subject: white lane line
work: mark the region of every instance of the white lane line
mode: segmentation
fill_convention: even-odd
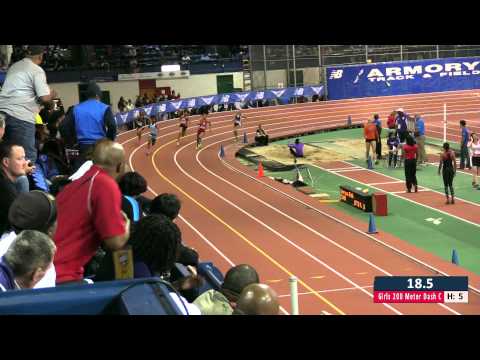
[[[404,181],[399,180],[397,181],[382,182],[370,183],[367,184],[368,186],[383,185],[393,184],[404,183]]]
[[[364,289],[361,289],[358,284],[357,284],[342,273],[337,270],[326,263],[292,241],[288,238],[271,227],[250,213],[241,208],[212,189],[192,176],[186,171],[183,168],[179,163],[177,159],[179,153],[190,145],[192,145],[196,142],[192,142],[183,146],[175,152],[174,161],[178,169],[186,176],[196,183],[201,186],[225,202],[270,231],[316,262],[320,264],[347,282],[356,287],[370,297],[373,298],[372,294]],[[382,304],[397,314],[401,315],[402,313],[388,304]],[[227,134],[232,132],[224,132],[224,133],[208,136],[203,139],[205,140],[215,136]],[[197,158],[199,153],[206,149],[204,148],[197,153]],[[325,236],[317,232],[319,236]],[[233,186],[236,187],[236,185],[229,183]],[[213,146],[210,143],[208,147]],[[226,141],[224,139],[219,142]],[[246,194],[252,195],[246,192]]]
[[[306,292],[298,293],[299,297],[301,295],[310,295],[316,293],[325,293],[336,292],[345,291],[358,290],[358,288],[354,287],[347,287],[345,288],[339,288],[333,289],[321,290],[314,292]],[[281,295],[277,296],[280,298],[289,297],[292,295],[288,294],[283,294],[285,295]],[[368,285],[366,286],[362,286],[360,287],[366,289],[369,288],[373,288],[373,285]]]
[[[390,194],[405,194],[408,192],[404,191],[386,191],[382,189],[379,189]],[[418,192],[428,192],[432,190],[426,189],[418,189]],[[412,193],[414,193],[413,190]]]
[[[220,250],[211,242],[195,227],[189,222],[183,216],[179,214],[179,218],[188,226],[203,240],[216,252],[229,264],[233,267],[235,266],[235,263],[232,261]],[[133,172],[134,170],[132,159],[135,154],[141,147],[146,144],[142,144],[132,151],[129,157],[129,164]],[[288,311],[280,305],[280,310],[286,315],[290,315]],[[154,196],[159,195],[148,185],[149,192],[150,190]]]

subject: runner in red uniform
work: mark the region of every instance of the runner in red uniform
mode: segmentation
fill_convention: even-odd
[[[180,115],[179,121],[179,125],[180,129],[177,140],[177,145],[180,145],[180,139],[186,135],[186,132],[188,127],[189,119],[187,115],[186,111]]]
[[[208,125],[211,131],[211,123],[207,118],[207,114],[205,113],[201,115],[201,117],[197,133],[197,149],[199,149],[202,145],[202,138],[207,128]]]

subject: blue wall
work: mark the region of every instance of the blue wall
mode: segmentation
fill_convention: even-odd
[[[333,100],[351,98],[408,94],[471,89],[480,88],[480,57],[472,58],[454,58],[369,64],[350,66],[327,67],[327,85],[328,99]]]

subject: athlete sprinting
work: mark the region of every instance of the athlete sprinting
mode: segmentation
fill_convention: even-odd
[[[205,112],[203,115],[202,113],[197,133],[197,151],[202,145],[202,138],[208,126],[210,129],[211,132],[211,122],[207,119],[207,115]]]
[[[186,112],[183,112],[180,116],[179,120],[180,124],[179,125],[180,129],[177,140],[177,145],[180,145],[180,139],[185,136],[187,131],[189,120],[188,116],[187,116]]]
[[[238,142],[238,128],[242,127],[242,119],[246,119],[245,115],[242,114],[241,111],[238,111],[233,120],[233,131],[235,139],[235,142]]]
[[[149,137],[147,141],[147,150],[146,155],[148,156],[150,153],[151,149],[155,146],[158,135],[158,131],[159,123],[156,123],[155,117],[153,116],[149,118],[147,126],[150,132]]]
[[[139,113],[139,115],[134,121],[135,126],[136,130],[136,134],[138,139],[137,143],[140,144],[143,131],[145,127],[146,123],[145,113],[142,109]]]

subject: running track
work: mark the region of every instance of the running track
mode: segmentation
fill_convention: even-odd
[[[480,314],[480,277],[423,251],[388,234],[382,233],[372,236],[365,233],[367,225],[291,188],[266,178],[256,179],[254,172],[236,161],[234,155],[239,146],[233,143],[232,112],[210,114],[213,130],[206,132],[203,148],[196,153],[195,144],[198,116],[192,116],[190,127],[180,146],[175,145],[178,132],[178,119],[162,122],[157,145],[152,155],[145,156],[146,131],[140,146],[133,131],[127,131],[117,138],[125,146],[131,167],[147,178],[152,196],[165,192],[177,193],[182,202],[181,216],[177,222],[182,231],[184,242],[198,250],[203,260],[211,260],[224,272],[234,264],[249,263],[257,269],[262,281],[272,286],[280,296],[283,313],[288,313],[290,306],[288,278],[292,275],[298,277],[300,314],[445,314]],[[480,94],[474,90],[453,92],[308,103],[244,110],[247,120],[241,132],[246,131],[251,142],[258,123],[262,124],[271,137],[297,133],[344,124],[349,114],[356,124],[377,112],[383,120],[392,110],[402,106],[408,113],[419,113],[425,116],[427,136],[442,138],[443,103],[447,103],[449,125],[447,138],[452,141],[459,141],[458,119],[468,119],[468,126],[475,131],[480,130]],[[381,275],[440,275],[468,275],[470,280],[469,304],[373,304],[373,277]],[[421,206],[426,205],[437,208],[435,193],[422,192],[408,196]],[[478,222],[460,202],[449,210],[460,218]],[[357,174],[364,183],[388,182],[393,180],[379,181]],[[226,156],[223,161],[217,156],[221,144],[225,147]],[[319,164],[325,168],[340,167],[334,164]],[[340,173],[354,176],[351,172]]]

